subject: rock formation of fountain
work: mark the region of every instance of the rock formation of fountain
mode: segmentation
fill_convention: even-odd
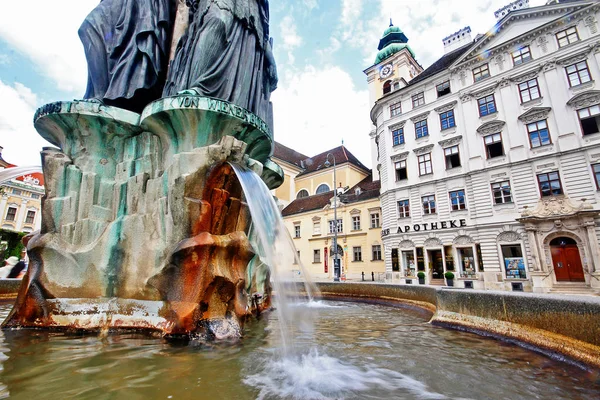
[[[80,30],[90,68],[86,100],[55,102],[39,108],[33,122],[40,135],[59,148],[45,148],[41,155],[47,191],[42,204],[43,229],[27,243],[30,265],[13,310],[4,323],[3,328],[28,327],[93,330],[110,329],[149,329],[165,334],[223,338],[239,337],[242,320],[270,305],[269,272],[255,267],[256,244],[249,240],[252,222],[239,181],[229,163],[244,164],[256,172],[271,189],[281,185],[284,173],[270,158],[273,148],[270,95],[277,81],[268,32],[268,4],[266,0],[204,0],[187,2],[157,1],[105,0],[89,15]],[[167,75],[169,53],[175,55]],[[178,44],[175,51],[169,52],[171,43]],[[163,89],[168,96],[159,98]]]

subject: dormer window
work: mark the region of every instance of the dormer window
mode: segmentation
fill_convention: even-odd
[[[473,74],[474,82],[477,82],[486,78],[490,77],[489,67],[488,63],[476,68],[472,69]]]
[[[359,186],[358,188],[355,189],[355,195],[357,196],[361,194],[361,190]]]
[[[438,98],[446,95],[451,93],[450,87],[450,83],[451,82],[447,81],[436,86],[437,96]]]

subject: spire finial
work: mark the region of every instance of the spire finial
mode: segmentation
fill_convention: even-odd
[[[389,24],[390,27],[393,26],[392,19],[390,16],[390,26]]]

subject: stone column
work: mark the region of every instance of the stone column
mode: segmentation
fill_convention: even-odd
[[[588,219],[584,220],[583,225],[586,229],[589,243],[590,253],[591,258],[590,262],[591,268],[591,273],[600,272],[600,246],[598,242],[598,238],[595,231],[595,222],[593,218]]]
[[[0,203],[0,222],[4,220],[6,216],[6,209],[8,197],[9,196],[5,194],[1,196]]]
[[[537,232],[535,226],[531,225],[526,225],[525,229],[527,233],[528,241],[531,249],[533,260],[533,266],[535,272],[539,272],[545,270],[543,260],[541,259],[539,245],[538,247]]]
[[[22,200],[20,206],[17,217],[15,221],[15,230],[20,231],[22,230],[23,225],[27,211],[27,206],[28,200]]]

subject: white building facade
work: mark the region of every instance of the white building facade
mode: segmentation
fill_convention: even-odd
[[[600,292],[600,103],[600,60],[599,3],[595,1],[550,2],[546,5],[532,8],[518,8],[500,15],[501,20],[487,33],[471,40],[469,28],[463,29],[444,39],[447,54],[405,85],[372,96],[371,118],[376,127],[370,136],[377,159],[374,163],[381,180],[382,232],[388,281],[415,284],[417,272],[423,271],[429,284],[443,284],[444,272],[453,271],[456,287],[547,292]],[[368,71],[376,71],[389,63],[389,59],[379,60]]]

